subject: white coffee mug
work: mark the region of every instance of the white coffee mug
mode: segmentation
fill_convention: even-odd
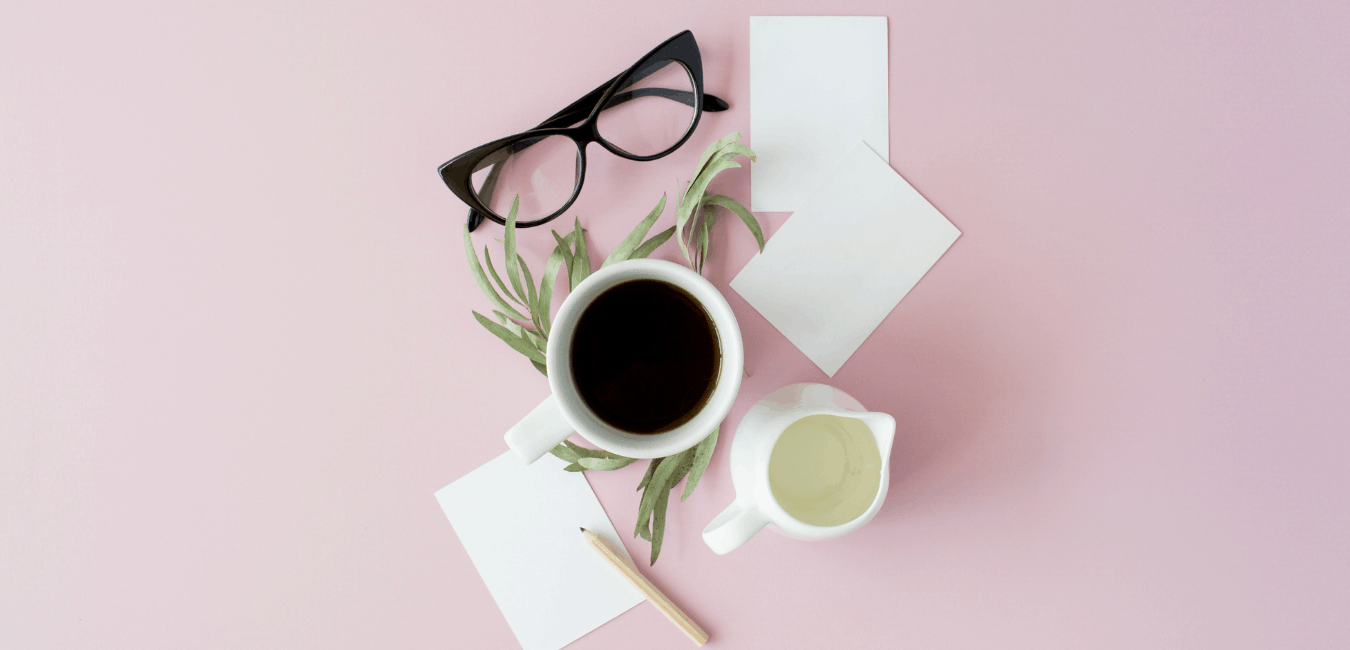
[[[580,283],[563,302],[553,322],[547,346],[546,365],[552,394],[504,435],[508,446],[527,463],[532,463],[575,432],[600,449],[631,458],[657,458],[679,453],[697,444],[719,425],[731,408],[739,389],[743,371],[743,346],[738,323],[725,298],[703,277],[688,268],[667,261],[640,259],[621,262],[598,270]],[[612,287],[624,282],[643,279],[658,280],[679,287],[700,304],[712,321],[719,341],[721,356],[715,387],[696,415],[675,429],[653,434],[630,433],[607,424],[592,411],[578,393],[571,369],[572,338],[578,321],[592,301]]]

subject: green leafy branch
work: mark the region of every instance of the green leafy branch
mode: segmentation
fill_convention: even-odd
[[[473,311],[477,322],[512,348],[527,357],[539,372],[547,374],[546,357],[553,289],[560,271],[566,270],[570,292],[592,272],[583,229],[576,219],[572,231],[563,236],[553,230],[555,247],[547,260],[537,288],[528,265],[516,253],[517,196],[507,216],[503,246],[506,281],[498,274],[486,245],[483,257],[487,268],[480,262],[466,226],[464,233],[465,250],[476,282],[495,307],[495,320]],[[735,213],[753,234],[762,252],[764,245],[762,230],[753,215],[741,203],[722,195],[706,195],[707,186],[719,172],[740,166],[733,158],[743,155],[753,162],[755,153],[739,142],[740,133],[732,133],[706,149],[677,207],[676,225],[648,238],[648,233],[665,209],[667,198],[664,194],[653,210],[627,235],[602,263],[602,268],[625,260],[647,258],[674,235],[691,267],[700,274],[708,252],[710,231],[716,220],[716,206]],[[642,493],[635,536],[651,542],[651,563],[655,564],[662,546],[670,492],[684,479],[683,501],[692,494],[708,465],[717,442],[719,426],[694,447],[668,457],[651,459],[637,490]],[[551,449],[552,454],[568,463],[566,471],[610,471],[630,465],[637,460],[565,441]]]
[[[747,146],[740,143],[740,132],[734,132],[716,142],[705,151],[696,168],[695,175],[686,185],[684,193],[677,208],[676,221],[677,240],[686,259],[694,270],[701,274],[708,250],[711,229],[716,223],[716,207],[727,209],[740,218],[755,238],[761,253],[765,244],[762,231],[756,219],[742,204],[724,195],[706,195],[707,187],[717,175],[724,171],[742,166],[734,159],[743,155],[753,163],[756,159],[754,152]]]

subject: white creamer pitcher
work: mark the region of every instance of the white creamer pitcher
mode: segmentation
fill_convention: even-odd
[[[740,546],[769,523],[778,531],[794,538],[812,540],[838,536],[856,530],[872,519],[882,506],[889,484],[889,457],[895,433],[895,419],[886,413],[867,412],[857,400],[840,390],[823,384],[800,383],[787,386],[772,393],[751,407],[738,426],[731,446],[730,459],[736,500],[710,523],[703,533],[704,540],[715,553],[724,554]],[[837,525],[823,526],[806,523],[791,515],[776,498],[770,482],[770,459],[781,436],[795,422],[812,415],[830,415],[857,419],[867,426],[874,437],[880,460],[880,482],[870,506],[855,518]]]

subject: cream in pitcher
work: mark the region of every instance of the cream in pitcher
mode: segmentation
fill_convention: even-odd
[[[866,412],[858,401],[839,390],[820,384],[795,384],[774,392],[753,406],[738,426],[731,450],[732,475],[737,497],[735,502],[711,522],[703,534],[706,543],[720,555],[737,548],[766,525],[773,523],[778,531],[797,538],[816,539],[838,536],[863,526],[880,509],[888,486],[889,454],[895,431],[895,420],[887,414]]]

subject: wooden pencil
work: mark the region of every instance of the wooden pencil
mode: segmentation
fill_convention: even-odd
[[[703,645],[709,638],[708,634],[693,621],[637,570],[635,565],[629,562],[625,556],[600,535],[584,528],[580,529],[587,544],[597,551],[602,557],[640,590],[648,600],[690,637],[698,645]]]

